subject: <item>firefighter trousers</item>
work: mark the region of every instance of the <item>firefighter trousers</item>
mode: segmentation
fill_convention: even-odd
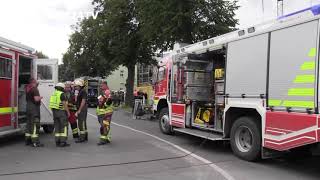
[[[65,143],[67,141],[68,131],[68,123],[66,111],[62,110],[53,110],[54,123],[55,133],[55,139],[56,143]]]
[[[99,115],[98,118],[98,120],[100,124],[100,142],[111,142],[111,130],[110,126],[111,122],[111,116]]]
[[[39,143],[39,139],[40,123],[40,119],[39,117],[34,115],[35,114],[28,113],[27,116],[26,130],[25,135],[25,140],[34,143]]]
[[[79,139],[82,140],[88,140],[87,124],[87,108],[84,108],[80,113],[78,116],[78,125],[79,127],[80,135]]]
[[[76,119],[75,113],[74,111],[70,111],[70,117],[68,117],[68,119],[72,132],[73,138],[79,138],[79,131],[77,121],[77,117]]]

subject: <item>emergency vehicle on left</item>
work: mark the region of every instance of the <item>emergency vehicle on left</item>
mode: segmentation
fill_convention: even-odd
[[[49,86],[57,82],[58,65],[57,60],[53,61],[52,60],[44,61],[43,58],[40,62],[34,53],[34,49],[25,45],[0,37],[0,137],[16,134],[24,133],[26,125],[26,96],[25,87],[28,83],[28,80],[32,77],[43,81],[43,74],[41,74],[42,69],[46,66],[46,78]],[[46,118],[46,122],[41,117],[41,125],[44,129],[45,132],[50,133],[53,131],[53,121]],[[50,62],[56,62],[57,63],[47,63]],[[42,92],[40,89],[40,95]],[[43,108],[46,108],[45,104]]]

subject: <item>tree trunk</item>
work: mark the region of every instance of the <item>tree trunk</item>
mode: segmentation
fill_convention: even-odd
[[[133,107],[134,95],[133,97],[134,88],[135,72],[135,65],[128,65],[126,66],[128,70],[128,75],[126,83],[126,95],[125,104],[128,106]]]

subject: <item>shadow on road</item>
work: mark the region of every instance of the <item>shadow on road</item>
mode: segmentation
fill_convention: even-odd
[[[0,139],[0,148],[3,147],[12,145],[22,143],[24,143],[24,135],[17,135],[13,136],[9,136],[1,138]]]

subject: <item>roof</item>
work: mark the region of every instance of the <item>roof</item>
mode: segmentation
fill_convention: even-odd
[[[9,49],[18,51],[32,54],[36,50],[30,47],[17,42],[15,42],[11,40],[5,39],[7,38],[0,37],[0,47],[8,48]]]

